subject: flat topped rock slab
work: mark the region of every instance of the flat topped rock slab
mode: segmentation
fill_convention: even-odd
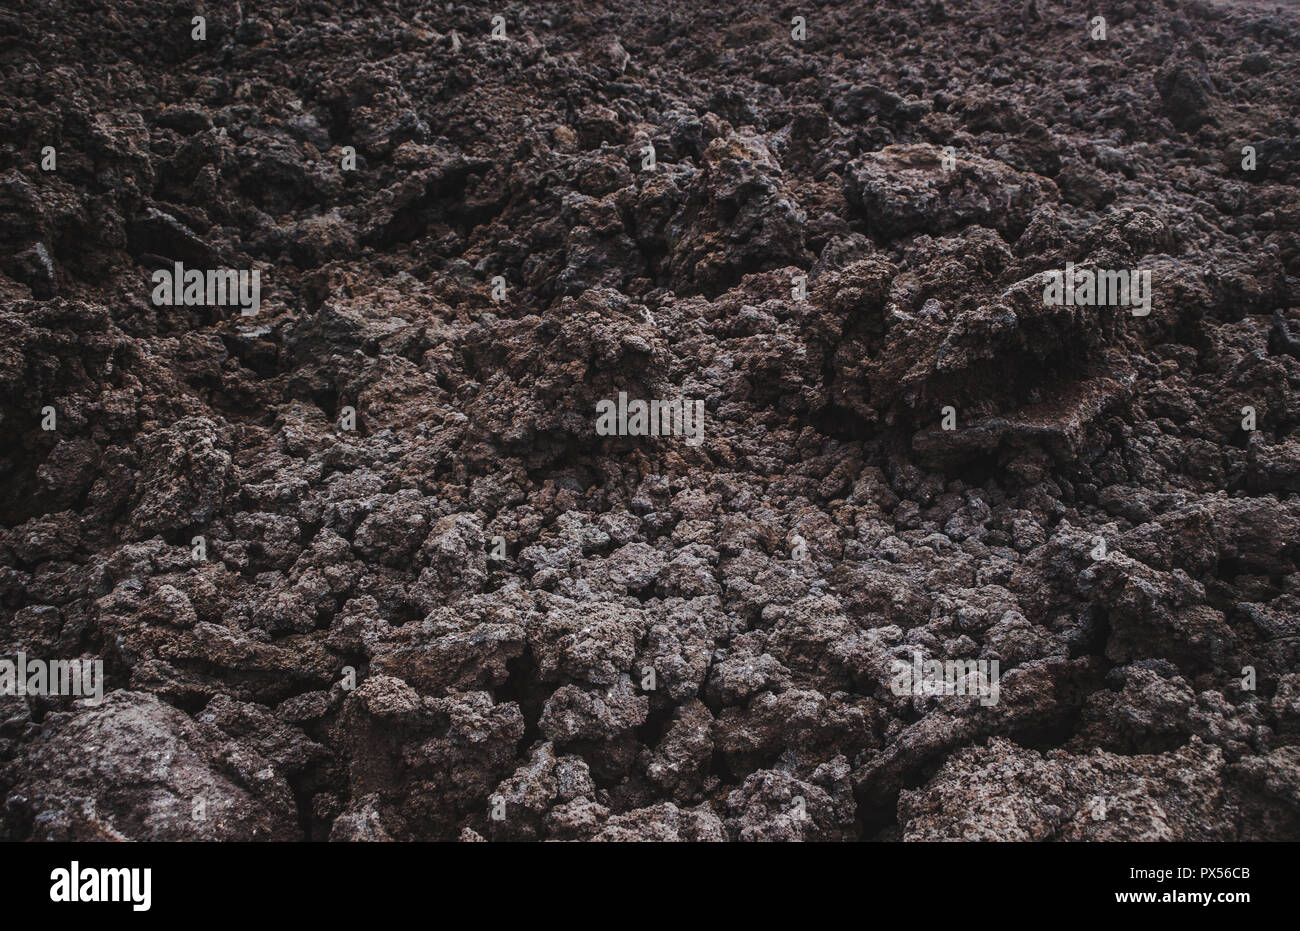
[[[1133,377],[1126,374],[1096,376],[1073,384],[1055,399],[1008,414],[985,418],[968,427],[947,431],[939,425],[919,431],[913,438],[912,450],[928,465],[942,467],[995,451],[1005,442],[1021,447],[1040,446],[1060,459],[1071,459],[1078,451],[1085,427],[1105,411],[1132,394]]]

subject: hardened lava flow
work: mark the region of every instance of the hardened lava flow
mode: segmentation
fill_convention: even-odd
[[[2,839],[553,840],[1300,839],[1300,7],[1200,0],[1052,0],[423,2],[182,4],[121,1],[10,4],[0,12],[0,831]]]

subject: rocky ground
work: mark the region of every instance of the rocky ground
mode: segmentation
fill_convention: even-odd
[[[104,702],[61,696],[0,696],[0,838],[593,840],[1300,839],[1300,10],[1186,0],[829,2],[259,3],[196,5],[124,1],[11,4],[0,12],[0,397],[0,655],[103,660]],[[1152,272],[1152,311],[1045,305],[1044,274],[1067,263]],[[261,310],[153,304],[151,274],[174,264],[260,271]],[[597,435],[595,404],[618,395],[704,400],[704,439]],[[891,669],[912,656],[1000,662],[1000,700],[894,693]]]

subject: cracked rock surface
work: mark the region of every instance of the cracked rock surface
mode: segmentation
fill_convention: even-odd
[[[0,9],[0,657],[102,660],[104,697],[0,694],[0,838],[19,840],[1300,840],[1300,13],[1293,7],[1196,0],[1098,0],[1087,14],[1055,0],[845,0],[779,9],[745,0],[594,2],[210,6],[198,41],[187,8],[129,1]],[[154,304],[152,273],[174,266],[259,271],[260,307]],[[1151,310],[1045,304],[1045,282],[1064,267],[1150,271]],[[702,401],[702,438],[598,434],[597,402],[626,397]],[[997,662],[998,698],[899,692],[895,669],[914,660]],[[1090,16],[1106,17],[1106,40],[1089,37]]]

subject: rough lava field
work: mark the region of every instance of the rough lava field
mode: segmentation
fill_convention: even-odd
[[[0,838],[15,840],[1300,840],[1300,6],[1182,0],[833,2],[169,3],[6,3],[0,23],[0,656],[102,660],[104,696],[0,695]],[[1046,303],[1047,274],[1067,266],[1150,271],[1151,310]],[[260,272],[260,308],[155,304],[153,273],[175,266]],[[631,399],[699,399],[703,438],[598,434],[596,405],[623,392]],[[893,669],[913,659],[998,662],[999,696],[898,694]]]

